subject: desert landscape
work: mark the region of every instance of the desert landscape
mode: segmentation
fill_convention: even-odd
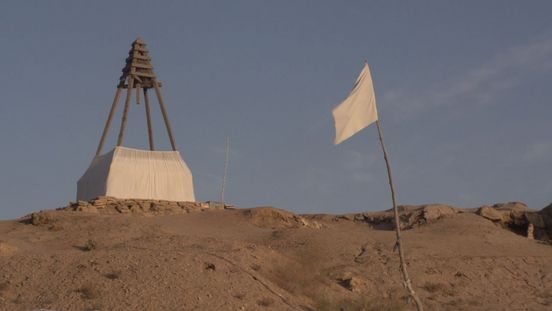
[[[398,256],[393,250],[395,239],[391,211],[335,215],[299,215],[273,207],[239,208],[220,204],[142,200],[120,200],[104,197],[93,201],[72,203],[62,208],[37,212],[15,220],[0,222],[0,310],[263,310],[415,310],[401,284]],[[552,306],[552,248],[549,241],[552,216],[552,205],[538,211],[532,210],[522,203],[511,202],[475,208],[460,208],[439,204],[401,207],[401,221],[409,271],[415,288],[428,310],[549,310]]]

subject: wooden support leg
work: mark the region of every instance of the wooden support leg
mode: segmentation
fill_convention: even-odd
[[[153,79],[153,83],[158,100],[162,113],[166,127],[169,137],[173,151],[177,151],[177,148],[175,140],[172,131],[172,129],[164,103],[157,80]]]
[[[118,87],[115,96],[107,119],[98,145],[96,153],[96,157],[100,155],[102,151],[105,141],[108,132],[115,112],[118,105],[119,100],[122,89],[122,88]]]
[[[148,132],[149,146],[151,151],[155,151],[154,143],[153,132],[151,116],[149,99],[148,95],[147,90],[146,88],[143,89],[145,106],[147,121]]]
[[[127,120],[128,111],[132,94],[131,93],[134,86],[134,78],[131,76],[129,76],[129,79],[127,91],[127,96],[125,100],[125,105],[122,117],[121,125],[119,134],[118,139],[117,146],[121,146],[123,144],[124,140],[124,134],[126,126]]]

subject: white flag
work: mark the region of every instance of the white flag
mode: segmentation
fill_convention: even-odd
[[[368,64],[366,64],[355,83],[353,89],[349,95],[344,101],[334,108],[332,112],[335,122],[336,133],[335,144],[336,145],[349,138],[378,119],[374,88]]]

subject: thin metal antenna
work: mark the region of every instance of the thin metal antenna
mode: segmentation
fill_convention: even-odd
[[[222,181],[221,194],[220,201],[224,204],[225,187],[228,173],[229,157],[230,139],[227,135],[225,143],[225,149],[224,168],[224,172]]]

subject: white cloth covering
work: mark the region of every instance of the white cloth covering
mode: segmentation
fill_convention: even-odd
[[[117,147],[111,151],[94,159],[87,170],[77,183],[77,200],[90,200],[100,196],[109,196],[124,199],[147,199],[177,201],[195,201],[192,173],[177,151],[152,151],[135,149],[124,147]]]
[[[336,107],[332,111],[335,122],[336,135],[335,142],[336,145],[349,138],[378,119],[378,114],[376,104],[375,94],[372,79],[368,65],[366,63],[348,97]]]

